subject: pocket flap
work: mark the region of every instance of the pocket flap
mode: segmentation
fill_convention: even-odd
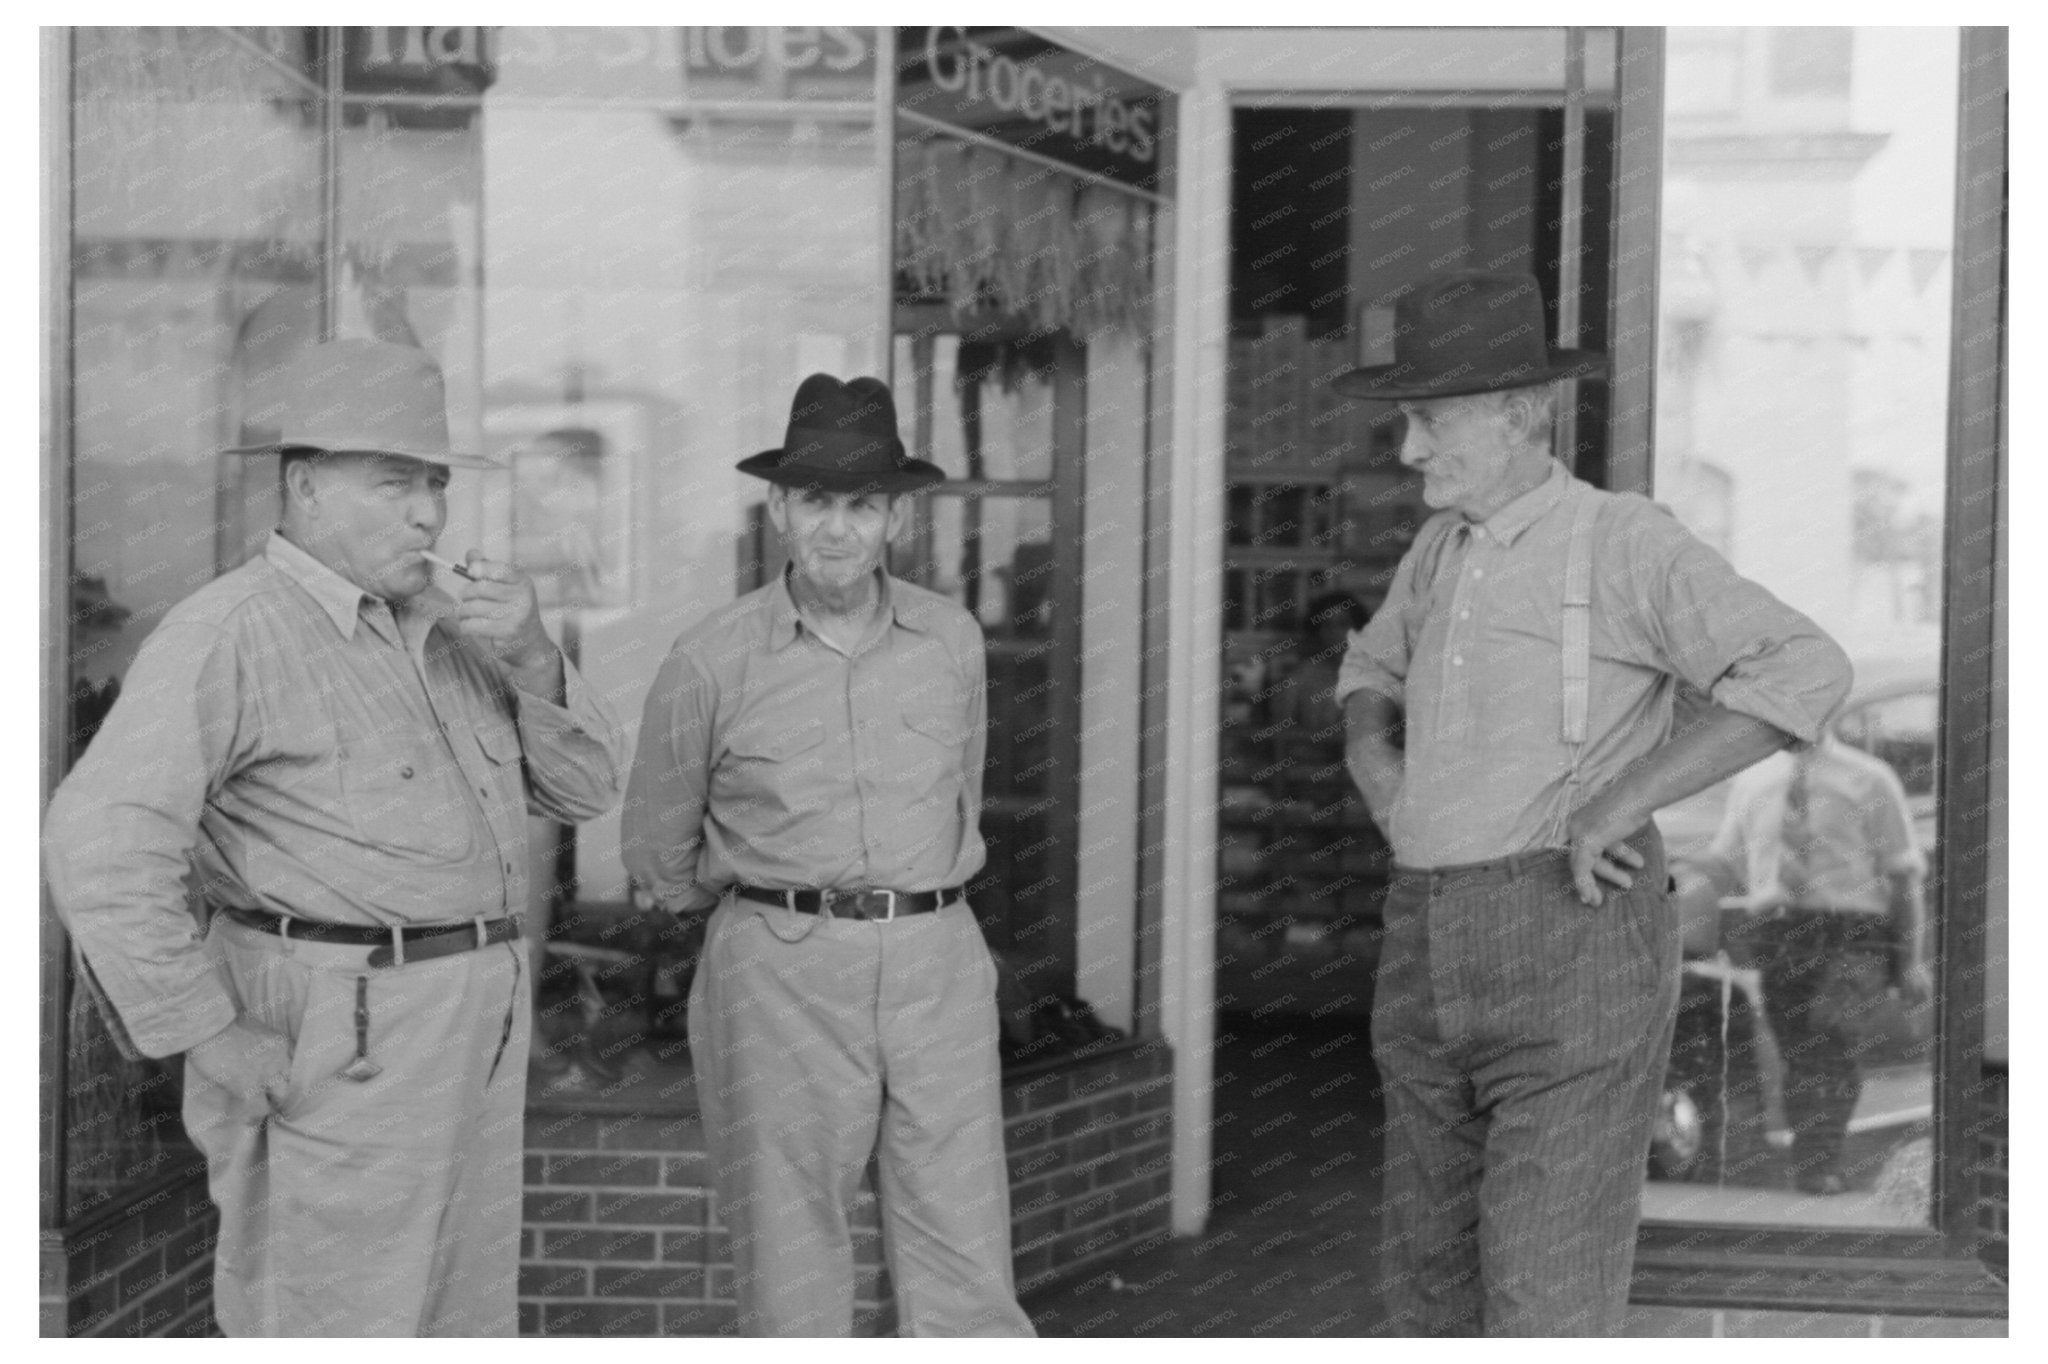
[[[968,737],[967,726],[963,717],[950,707],[928,708],[905,705],[901,712],[905,726],[935,741],[951,746],[963,745]]]
[[[769,719],[737,727],[727,735],[727,744],[734,756],[772,761],[782,761],[818,746],[825,738],[825,726],[821,720],[779,720]]]
[[[493,762],[502,765],[518,762],[523,754],[516,724],[497,716],[476,728],[476,735],[479,746]]]

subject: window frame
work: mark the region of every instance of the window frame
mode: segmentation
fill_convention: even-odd
[[[40,42],[41,110],[43,377],[40,443],[44,477],[41,481],[42,656],[39,815],[69,770],[69,662],[72,645],[70,585],[75,568],[74,308],[71,281],[75,236],[73,213],[76,26],[44,27]],[[46,883],[39,885],[39,1093],[39,1226],[46,1231],[109,1224],[160,1191],[204,1174],[204,1160],[195,1149],[166,1168],[75,1214],[70,1210],[68,1117],[70,1013],[75,987],[70,938],[53,910]],[[341,27],[316,27],[313,51],[321,75],[318,90],[303,73],[290,72],[308,86],[303,98],[317,107],[322,147],[320,301],[323,332],[331,332],[339,277],[339,134],[341,90]],[[216,29],[247,48],[249,42],[229,26],[198,26]]]
[[[963,505],[999,499],[1028,501],[1047,507],[1054,550],[1048,591],[1051,631],[1044,643],[1026,647],[1008,636],[987,639],[989,653],[1044,651],[1050,680],[1044,717],[1048,724],[1048,760],[1057,776],[1042,799],[1052,802],[1045,827],[1058,852],[1048,867],[1053,884],[1038,899],[1047,922],[1031,935],[1057,945],[1059,965],[1044,982],[1071,996],[1078,992],[1080,742],[1082,521],[1085,492],[1085,341],[1061,334],[1062,359],[1051,380],[1051,460],[1046,479],[951,478],[925,491],[926,503],[907,544],[892,554],[892,572],[904,572],[894,564],[929,565],[933,551],[932,499],[944,498]],[[912,304],[900,306],[889,349],[893,366],[896,341],[909,340],[915,369],[911,376],[892,374],[892,384],[911,410],[916,454],[925,458],[931,407],[933,341],[941,334],[955,334],[938,309]],[[983,789],[984,834],[988,831],[990,811],[1035,803],[1022,794]],[[1015,924],[1007,918],[993,938],[999,946],[1015,946]]]
[[[1918,1228],[1835,1229],[1671,1222],[1646,1223],[1640,1231],[1632,1302],[1654,1305],[1778,1308],[1996,1317],[2006,1315],[2006,1287],[1978,1258],[1976,1150],[1985,1053],[1982,1002],[1987,890],[1993,868],[1985,821],[2005,737],[1992,728],[1995,614],[1989,594],[1998,553],[1996,519],[2004,471],[2003,428],[2007,30],[1963,27],[1960,35],[1953,300],[1948,407],[1948,482],[1944,523],[1943,639],[1937,821],[1945,869],[1930,906],[1938,937],[1935,1157],[1930,1225]],[[1637,352],[1617,367],[1615,421],[1606,487],[1652,495],[1650,438],[1654,416],[1664,89],[1664,30],[1624,27],[1619,55],[1624,98],[1619,99],[1613,336],[1639,339]]]
[[[69,585],[73,573],[72,508],[75,479],[71,450],[71,290],[50,288],[50,282],[67,277],[72,231],[72,29],[49,27],[42,29],[39,54],[44,95],[41,152],[44,213],[41,236],[43,379],[42,395],[41,566],[42,659],[39,812],[45,809],[66,768],[69,693],[66,681],[71,645]],[[57,919],[45,884],[39,887],[39,1226],[47,1230],[61,1225],[64,1210],[66,1055],[70,977],[68,936]]]

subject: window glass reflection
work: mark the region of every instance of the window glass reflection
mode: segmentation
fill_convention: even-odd
[[[1739,569],[1813,617],[1850,652],[1858,683],[1821,744],[1806,754],[1780,753],[1659,817],[1673,857],[1687,952],[1678,1030],[1645,1196],[1646,1215],[1683,1220],[1877,1226],[1925,1224],[1932,1178],[1932,1007],[1927,995],[1939,854],[1935,841],[1941,531],[1945,483],[1957,36],[1955,29],[1707,30],[1670,29],[1656,481],[1657,496]]]
[[[75,760],[93,740],[141,643],[172,605],[242,558],[241,541],[216,514],[245,470],[216,452],[239,438],[248,373],[259,333],[312,323],[321,253],[318,122],[308,116],[317,89],[304,75],[309,39],[303,29],[81,28],[73,30],[73,109],[72,555],[69,756]],[[65,1215],[75,1217],[191,1158],[179,1115],[182,1069],[174,1062],[124,1060],[80,977],[71,992],[67,1023]],[[265,489],[274,519],[274,465]]]

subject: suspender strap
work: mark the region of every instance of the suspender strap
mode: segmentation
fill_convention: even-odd
[[[1601,499],[1588,492],[1581,492],[1577,499],[1567,556],[1561,617],[1562,735],[1564,742],[1575,747],[1586,742],[1588,726],[1591,637],[1590,625],[1592,532]],[[1574,773],[1576,777],[1577,756],[1574,752]]]
[[[1563,847],[1569,819],[1579,803],[1580,766],[1588,733],[1591,638],[1590,626],[1592,531],[1601,500],[1592,489],[1575,489],[1577,499],[1568,547],[1561,613],[1561,737],[1570,750],[1570,768],[1558,816],[1560,822],[1552,837],[1555,845]]]

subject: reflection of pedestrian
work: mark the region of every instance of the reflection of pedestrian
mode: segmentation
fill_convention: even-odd
[[[1846,657],[1811,622],[1746,580],[1653,503],[1580,483],[1552,455],[1555,379],[1603,370],[1603,357],[1547,350],[1538,285],[1528,276],[1459,272],[1427,281],[1396,302],[1397,362],[1342,376],[1339,392],[1399,401],[1408,425],[1400,459],[1420,471],[1431,516],[1397,570],[1386,601],[1347,651],[1342,680],[1350,768],[1396,855],[1371,1025],[1387,1096],[1389,1197],[1398,1260],[1386,1282],[1395,1329],[1416,1334],[1573,1335],[1617,1333],[1627,1301],[1644,1170],[1674,1023],[1681,964],[1653,812],[1795,740],[1811,742],[1850,681]],[[1699,724],[1673,736],[1672,696],[1684,680],[1716,702]],[[1404,719],[1402,748],[1386,737]]]
[[[1916,1004],[1929,996],[1921,883],[1927,864],[1915,841],[1902,785],[1888,764],[1830,735],[1809,753],[1773,755],[1734,779],[1723,824],[1693,877],[1743,881],[1751,917],[1740,933],[1761,972],[1765,1011],[1785,1059],[1785,1108],[1793,1136],[1797,1185],[1808,1192],[1834,1194],[1846,1188],[1841,1165],[1844,1138],[1863,1083],[1855,1052],[1864,1019],[1889,983]]]
[[[529,814],[571,822],[600,814],[617,796],[618,729],[543,632],[532,588],[508,567],[472,556],[459,603],[434,589],[426,558],[444,524],[450,467],[499,467],[449,447],[441,375],[419,350],[350,339],[309,347],[278,375],[280,438],[230,453],[280,455],[282,522],[261,553],[175,606],[145,644],[102,731],[52,799],[43,841],[51,898],[103,990],[115,1036],[144,1057],[185,1056],[184,1116],[221,1214],[212,1296],[219,1325],[232,1336],[514,1335],[529,986],[519,940],[526,890]],[[188,869],[213,912],[203,940],[185,904]]]
[[[909,524],[912,494],[943,481],[939,468],[904,455],[891,394],[879,380],[810,375],[797,390],[784,444],[738,465],[769,482],[768,512],[790,555],[787,571],[682,635],[651,686],[624,810],[624,859],[639,888],[675,912],[714,910],[690,998],[689,1039],[723,1221],[730,1229],[741,1332],[761,1336],[845,1336],[851,1332],[854,1283],[848,1204],[865,1168],[875,1162],[888,1267],[904,1336],[1029,1336],[1033,1329],[1015,1300],[997,1046],[997,972],[963,889],[987,856],[978,826],[986,739],[985,643],[973,617],[953,602],[881,569],[886,544]]]

